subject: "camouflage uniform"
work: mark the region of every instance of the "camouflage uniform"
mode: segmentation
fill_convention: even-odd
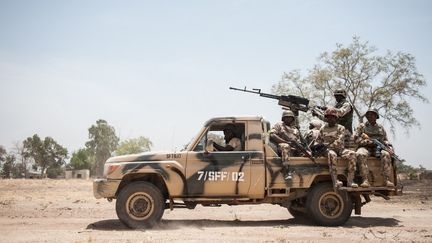
[[[368,121],[360,124],[356,129],[354,136],[354,140],[357,144],[358,148],[356,152],[357,156],[357,159],[362,167],[361,172],[363,179],[367,180],[367,176],[369,171],[366,163],[369,156],[375,153],[375,145],[371,144],[370,139],[376,139],[380,141],[384,144],[389,144],[386,132],[383,126],[378,124],[372,125]],[[386,151],[382,150],[380,156],[381,161],[382,165],[382,171],[384,178],[386,186],[393,186],[393,183],[390,182],[391,170],[391,155]],[[377,114],[377,117],[380,118],[376,110],[369,110]]]
[[[294,119],[290,125],[286,125],[283,121],[276,123],[270,131],[270,137],[272,134],[276,135],[283,140],[288,141],[292,141],[300,143],[300,132],[296,125],[294,113],[290,111],[284,111],[282,117],[282,121],[286,117],[293,117]],[[285,176],[286,181],[292,179],[291,173],[289,169],[289,160],[291,155],[294,150],[289,143],[279,142],[278,145],[278,149],[281,153],[282,166]]]
[[[322,126],[322,123],[318,120],[314,120],[310,122],[310,126],[314,128],[308,130],[304,137],[306,141],[309,146],[314,144],[310,144],[313,143],[315,140],[315,143],[319,135],[319,131]]]
[[[298,129],[294,124],[290,126],[285,125],[283,122],[277,122],[270,131],[270,135],[271,134],[273,133],[286,140],[291,140],[300,143],[300,133]],[[278,148],[281,152],[282,161],[284,162],[288,162],[293,148],[287,143],[278,143]]]
[[[352,106],[348,100],[346,99],[347,95],[345,90],[341,89],[337,89],[334,93],[335,96],[338,95],[345,97],[335,104],[335,110],[337,111],[338,119],[338,124],[339,124],[345,127],[345,138],[344,136],[345,143],[345,147],[351,147],[352,142],[351,138],[351,134],[353,133],[352,127],[353,117],[353,110]]]
[[[338,124],[339,124],[345,127],[345,133],[344,137],[345,147],[351,147],[352,121],[353,123],[353,110],[352,106],[348,100],[346,99],[347,95],[346,91],[343,89],[338,89],[333,92],[334,96],[341,96],[344,98],[340,100],[335,104],[335,107],[327,108],[329,109],[333,109],[336,111],[338,119]],[[319,119],[324,120],[324,115],[320,114],[315,114]]]
[[[327,123],[320,129],[319,133],[318,142],[323,144],[327,146],[328,150],[327,154],[329,163],[332,167],[332,171],[329,172],[337,176],[337,157],[338,155],[343,158],[348,160],[348,186],[357,187],[357,185],[353,181],[356,168],[356,157],[355,152],[344,148],[344,144],[345,128],[341,125],[337,124],[333,127],[330,127]],[[338,182],[339,186],[342,182]]]

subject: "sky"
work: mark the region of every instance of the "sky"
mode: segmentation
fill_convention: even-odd
[[[432,76],[432,1],[407,1],[346,1],[340,0],[318,1],[244,1],[197,1],[44,1],[0,0],[0,144],[8,150],[12,150],[13,144],[35,134],[52,137],[71,152],[83,147],[88,138],[88,128],[99,119],[104,119],[115,128],[117,134],[122,140],[142,136],[148,137],[154,144],[152,150],[179,150],[195,136],[206,120],[221,116],[261,115],[273,123],[280,120],[281,110],[276,101],[228,90],[230,86],[238,87],[261,88],[263,92],[270,92],[272,86],[280,81],[283,73],[298,69],[305,73],[315,64],[320,53],[334,50],[337,42],[349,46],[354,35],[374,45],[382,55],[388,50],[409,53],[415,57],[418,71],[424,75],[428,85],[422,89],[422,94],[432,101],[432,90],[430,83]],[[411,101],[415,116],[422,126],[407,133],[401,129],[391,136],[396,152],[411,165],[432,169],[432,160],[428,152],[432,129],[429,123],[432,117],[431,104]]]

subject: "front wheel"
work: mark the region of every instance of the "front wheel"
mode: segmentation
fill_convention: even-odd
[[[319,184],[313,187],[312,190],[308,196],[307,203],[307,208],[308,212],[311,217],[318,225],[327,226],[339,226],[344,224],[349,218],[351,214],[353,207],[351,199],[348,194],[345,193],[335,192],[331,184],[326,183],[324,184]]]
[[[116,203],[116,213],[121,222],[127,226],[134,229],[141,228],[150,228],[161,220],[164,210],[164,200],[162,194],[158,188],[152,184],[147,182],[135,182],[128,185],[119,192]]]

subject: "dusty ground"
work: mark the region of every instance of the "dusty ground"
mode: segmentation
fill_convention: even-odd
[[[218,208],[198,207],[194,210],[178,209],[171,211],[166,210],[161,225],[155,229],[139,231],[130,230],[119,222],[115,213],[115,202],[110,203],[105,200],[97,200],[93,198],[91,181],[77,180],[0,180],[0,242],[170,242],[188,241],[197,242],[282,242],[301,241],[306,242],[319,241],[348,242],[373,241],[432,242],[432,181],[426,181],[419,183],[406,183],[403,196],[393,197],[391,201],[386,201],[380,198],[372,197],[373,201],[364,207],[361,216],[353,216],[344,227],[319,227],[292,218],[286,209],[273,205],[242,206],[223,206]]]

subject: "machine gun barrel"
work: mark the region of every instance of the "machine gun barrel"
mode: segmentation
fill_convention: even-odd
[[[258,94],[263,97],[267,98],[276,99],[280,99],[280,96],[276,95],[275,95],[264,93],[261,92],[261,89],[256,89],[248,90],[246,87],[243,89],[233,87],[229,87],[229,89],[250,93]]]
[[[249,90],[245,87],[244,89],[241,89],[233,87],[229,87],[229,89],[250,93],[259,94],[261,97],[275,99],[279,101],[278,104],[283,107],[286,107],[290,109],[297,115],[299,110],[305,112],[309,111],[309,100],[306,98],[298,96],[292,95],[282,95],[280,96],[261,92],[261,89],[255,89]]]

